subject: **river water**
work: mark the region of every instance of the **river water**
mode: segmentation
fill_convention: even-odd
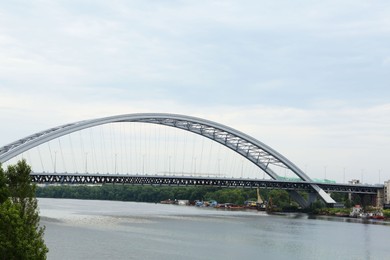
[[[56,199],[39,198],[41,224],[46,226],[45,241],[49,248],[48,259],[389,259],[390,251],[390,226],[378,221],[365,222],[342,218],[322,217],[312,218],[305,214],[268,215],[264,212],[250,211],[232,211],[183,206],[128,202]]]

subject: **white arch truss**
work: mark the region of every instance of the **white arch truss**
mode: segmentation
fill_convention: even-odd
[[[275,150],[256,139],[244,133],[227,126],[211,121],[199,118],[183,115],[159,113],[141,113],[137,114],[131,114],[119,115],[95,119],[86,120],[68,124],[48,129],[31,135],[11,143],[0,148],[0,164],[32,148],[56,138],[88,128],[109,123],[124,122],[138,122],[158,124],[177,128],[201,135],[223,145],[236,152],[253,163],[257,166],[273,179],[278,180],[281,178],[268,166],[275,165],[289,169],[303,181],[312,182],[309,176],[308,176],[292,162]],[[311,184],[312,187],[326,203],[336,203],[333,199],[316,184]],[[299,196],[297,192],[293,197],[301,204],[305,204]]]

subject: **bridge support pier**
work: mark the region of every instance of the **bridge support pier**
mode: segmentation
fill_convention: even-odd
[[[298,193],[297,191],[292,190],[288,192],[292,199],[293,199],[303,208],[308,208],[316,201],[317,197],[317,193],[312,192],[308,193],[308,197],[307,200]]]
[[[315,202],[317,198],[317,193],[312,192],[307,195],[309,195],[308,200],[309,206]]]
[[[384,202],[384,189],[378,189],[377,194],[376,207],[379,207],[383,208]]]
[[[312,194],[313,193],[309,193],[309,199],[307,200],[301,196],[298,192],[294,190],[290,190],[289,193],[289,194],[293,200],[294,200],[303,208],[308,208],[311,204],[312,202],[310,200],[310,194]]]

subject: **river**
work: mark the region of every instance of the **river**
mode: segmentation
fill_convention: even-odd
[[[264,212],[250,211],[232,211],[183,206],[128,202],[57,199],[49,199],[39,198],[39,205],[42,225],[46,226],[45,241],[49,248],[48,259],[388,259],[390,253],[388,244],[390,240],[390,225],[377,221],[363,222],[359,220],[331,217],[320,217],[312,218],[305,214],[268,215]]]

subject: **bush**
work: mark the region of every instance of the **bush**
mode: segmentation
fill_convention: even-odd
[[[36,186],[32,184],[30,178],[31,168],[26,164],[25,160],[18,161],[16,165],[9,165],[7,171],[3,171],[0,164],[0,243],[0,259],[46,259],[46,255],[48,251],[43,239],[44,231],[44,227],[39,227],[39,218],[37,205],[37,201],[35,197],[35,192]],[[8,197],[4,201],[5,193]]]
[[[385,209],[387,210],[383,210],[383,214],[385,218],[390,218],[390,209]]]

